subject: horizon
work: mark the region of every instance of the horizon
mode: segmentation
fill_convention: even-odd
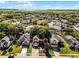
[[[79,8],[79,1],[0,1],[0,9],[19,9],[32,10],[48,10],[46,9],[52,10],[50,9],[55,10],[72,10],[70,9],[74,10],[78,10]]]

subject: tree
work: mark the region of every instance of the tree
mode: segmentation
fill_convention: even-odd
[[[67,27],[66,32],[66,34],[72,34],[73,30],[73,28]]]
[[[1,22],[0,25],[0,32],[3,32],[7,35],[16,35],[18,38],[23,32],[23,27],[22,26],[24,25],[20,24],[14,24],[6,22]]]
[[[71,34],[79,41],[79,31],[75,31]]]
[[[51,33],[49,32],[48,27],[45,26],[35,25],[31,28],[30,34],[33,38],[36,34],[37,35],[41,38],[44,39],[42,38],[47,38],[47,39],[51,37]]]
[[[64,47],[63,41],[62,43],[61,40],[58,44],[58,47],[61,47],[59,48]]]
[[[46,53],[49,53],[48,48],[49,50],[49,44],[47,39],[45,38],[43,42],[44,42],[44,48]]]
[[[9,48],[8,52],[12,52],[13,48]]]
[[[0,39],[1,39],[6,36],[5,32],[0,32]]]

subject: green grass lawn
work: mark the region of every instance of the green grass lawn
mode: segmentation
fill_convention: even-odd
[[[20,53],[21,51],[21,47],[17,45],[12,45],[11,47],[13,48],[12,53]]]
[[[30,56],[32,52],[32,44],[31,42],[29,48],[27,48],[27,52],[26,52],[28,57],[29,56]]]
[[[54,55],[53,50],[51,49],[49,49],[49,53],[50,55]]]
[[[72,51],[69,47],[69,46],[65,40],[64,41],[63,35],[64,37],[64,32],[60,33],[62,32],[57,32],[56,34],[60,35],[62,38],[61,39],[64,45],[64,47],[62,48],[60,48],[60,54],[78,54],[78,52]]]
[[[64,45],[64,47],[62,48],[60,48],[60,54],[78,54],[78,52],[72,51],[69,47],[69,46],[66,41],[65,41],[63,37],[61,39]]]

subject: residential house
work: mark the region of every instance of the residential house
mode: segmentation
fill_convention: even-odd
[[[65,19],[62,19],[61,22],[61,27],[62,29],[66,29],[67,27],[67,23],[69,22]]]
[[[51,47],[54,48],[56,47],[57,49],[58,45],[58,43],[62,40],[56,35],[52,34],[52,36],[50,40]]]
[[[73,50],[78,51],[79,47],[78,46],[79,43],[73,36],[69,35],[65,35],[64,38],[65,40],[68,44],[72,51]]]
[[[39,40],[40,40],[38,36],[37,35],[33,37],[33,45],[34,47],[38,47],[39,45]]]
[[[64,38],[65,40],[69,45],[73,43],[77,43],[78,42],[73,36],[69,35],[65,35]]]
[[[51,29],[52,27],[52,29],[61,30],[61,22],[57,20],[52,20],[52,22],[48,23],[49,28]]]
[[[29,24],[31,22],[31,18],[29,17],[24,17],[23,20],[23,22],[21,23],[25,24]]]
[[[29,46],[30,40],[30,34],[26,33],[27,34],[24,34],[19,38],[18,43],[19,44],[23,46]]]
[[[14,40],[15,39],[10,37],[12,36],[6,36],[1,40],[0,45],[0,49],[6,49],[11,45]]]
[[[74,29],[78,31],[79,31],[79,23],[78,23],[74,25],[73,28]]]

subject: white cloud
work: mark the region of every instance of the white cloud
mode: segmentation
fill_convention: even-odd
[[[73,7],[73,9],[79,9],[79,4],[75,4]]]
[[[45,5],[40,8],[38,9],[63,9],[63,6],[55,6]]]
[[[0,4],[4,4],[8,2],[9,1],[0,1]]]
[[[27,1],[18,1],[19,5],[18,3],[17,6],[14,7],[20,8],[23,7],[21,8],[26,7],[26,9],[35,7],[34,6],[34,2],[30,1],[31,2]]]
[[[79,4],[77,4],[75,5],[70,7],[66,7],[62,5],[57,5],[59,6],[55,5],[57,6],[52,6],[46,5],[39,9],[79,9]]]
[[[26,2],[20,6],[26,6],[30,7],[33,6],[33,2]]]

